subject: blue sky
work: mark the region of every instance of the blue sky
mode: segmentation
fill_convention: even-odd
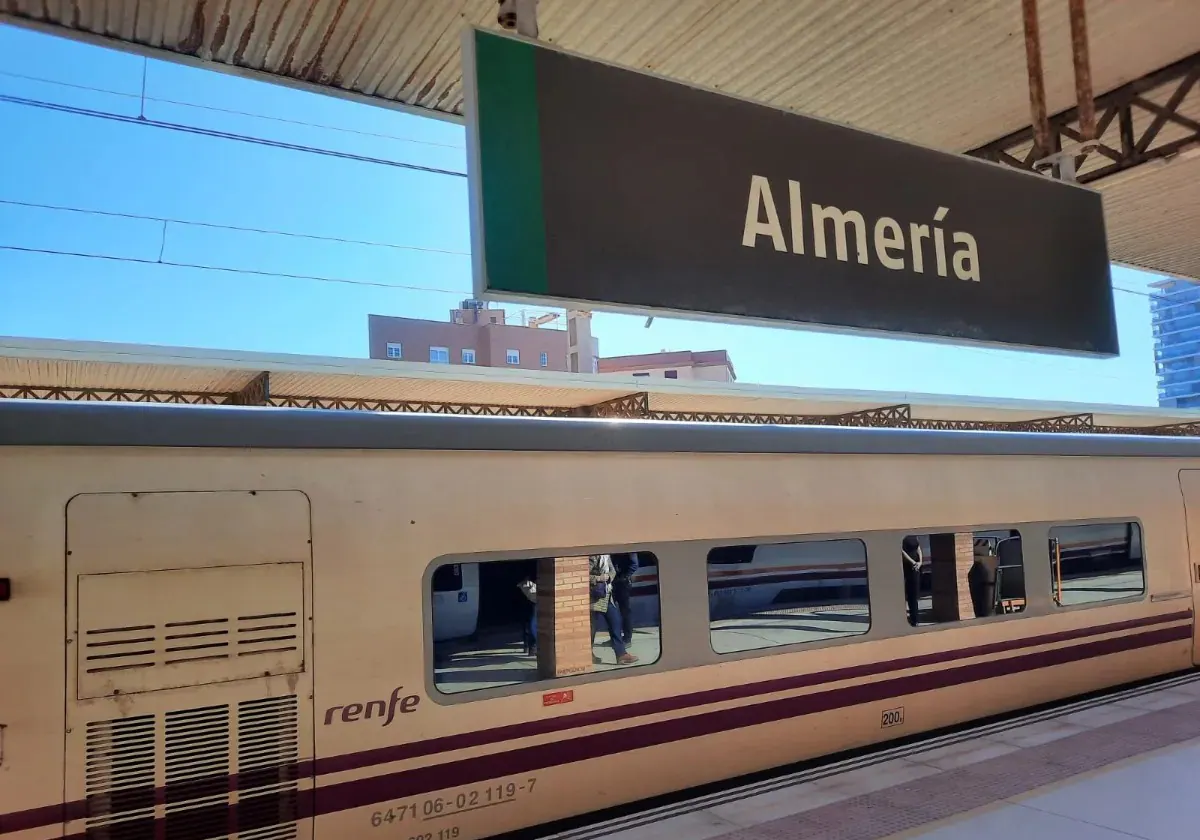
[[[6,144],[0,159],[0,335],[358,357],[366,356],[368,313],[441,319],[471,288],[466,180],[459,177],[400,168],[389,161],[464,172],[463,129],[454,124],[62,40],[0,24],[0,128]],[[646,330],[645,318],[597,313],[592,324],[604,355],[674,350],[728,349],[741,381],[768,384],[1152,405],[1156,403],[1147,285],[1154,276],[1114,266],[1120,344],[1121,357],[1105,360],[659,318]],[[340,153],[342,157],[141,124],[138,118]],[[117,120],[29,105],[28,100],[121,116]],[[81,209],[150,219],[44,209],[30,204]]]

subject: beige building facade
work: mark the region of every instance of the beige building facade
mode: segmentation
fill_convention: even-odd
[[[709,351],[680,351],[620,356],[599,359],[599,373],[604,374],[619,374],[660,379],[674,379],[713,382],[735,382],[737,377],[727,350]]]
[[[448,322],[377,315],[369,315],[369,358],[398,361],[520,369],[568,371],[568,338],[565,330],[536,326],[506,324],[506,310],[489,308],[483,302],[468,300],[459,308],[451,311]]]
[[[534,370],[568,371],[722,383],[736,381],[736,374],[727,351],[675,351],[600,358],[598,340],[590,334],[590,312],[569,312],[566,331],[546,325],[556,318],[549,314],[528,319],[528,323],[507,324],[507,312],[477,300],[464,300],[446,322],[378,315],[369,315],[369,358],[380,360]]]

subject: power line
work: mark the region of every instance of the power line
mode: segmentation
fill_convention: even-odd
[[[170,224],[280,236],[355,245],[469,257],[470,253],[466,251],[433,248],[348,238],[224,224],[92,209],[7,199],[0,199],[0,205],[5,205],[126,219],[159,222]]]
[[[241,275],[271,278],[309,281],[399,290],[446,294],[460,298],[471,295],[470,290],[456,290],[440,288],[323,276],[264,271],[189,263],[162,259],[153,260],[145,258],[127,257],[8,245],[0,245],[0,250],[43,255],[49,255],[114,262],[123,262],[144,265],[174,267]],[[515,320],[524,327],[524,310],[513,312],[505,310],[505,322]],[[561,320],[561,313],[554,320]]]
[[[391,283],[316,275],[298,274],[216,266],[168,260],[118,256],[11,245],[0,245],[0,250],[45,255],[50,255],[116,262],[184,268],[232,274],[330,283],[348,285],[447,294],[461,297],[469,291]]]
[[[292,143],[163,121],[129,116],[8,95],[0,93],[0,102],[66,113],[74,115],[198,135],[207,137],[248,143],[277,149],[301,152],[440,175],[466,178],[465,172],[415,164]]]
[[[55,80],[8,71],[0,70],[0,76],[53,85],[85,91],[204,110],[314,128],[420,145],[463,151],[464,147],[458,144],[421,140],[382,133],[274,116],[239,110],[121,91]]]

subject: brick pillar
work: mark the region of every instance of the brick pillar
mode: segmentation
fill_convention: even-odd
[[[935,622],[949,622],[974,618],[974,611],[967,577],[974,561],[972,533],[930,534],[933,613]]]
[[[538,669],[540,677],[551,678],[590,672],[592,668],[591,618],[589,588],[589,559],[586,555],[577,557],[543,558],[538,561],[537,581],[538,637]]]

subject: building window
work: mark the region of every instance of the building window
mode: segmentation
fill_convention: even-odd
[[[449,364],[449,349],[446,347],[431,347],[429,351],[429,359],[430,363],[440,363]]]
[[[647,372],[635,372],[631,375],[634,377],[649,377],[650,374]]]
[[[470,348],[464,348],[461,352],[461,360],[463,364],[472,365],[476,363],[475,350]]]
[[[520,365],[520,355],[518,350],[514,349],[508,349],[506,352],[506,360],[508,365]]]
[[[664,377],[668,379],[678,379],[678,370],[666,370],[664,373]]]
[[[441,694],[454,694],[523,684],[534,685],[553,679],[542,675],[556,666],[569,675],[612,672],[621,673],[658,662],[661,654],[658,564],[654,554],[640,552],[597,555],[594,565],[588,555],[448,563],[435,568],[428,585],[433,637],[433,682]],[[572,644],[577,637],[567,638],[557,651],[551,644],[556,628],[573,635],[579,622],[592,627],[591,644]],[[621,582],[609,585],[604,602],[612,607],[600,614],[592,585],[600,581],[592,575],[599,570],[610,580],[615,576]]]
[[[1019,532],[1013,528],[993,531],[911,534],[903,538],[900,552],[903,565],[905,605],[910,625],[921,626],[970,620],[994,615],[1024,612],[1026,604],[1022,544]],[[961,614],[958,589],[961,584],[959,569],[969,555],[971,561],[965,577],[972,614]]]
[[[388,342],[386,345],[386,357],[389,359],[402,359],[402,344],[398,342]]]
[[[540,366],[544,368],[548,367],[548,353],[543,351],[540,354],[539,360]]]
[[[1052,592],[1059,607],[1139,597],[1145,593],[1145,584],[1141,527],[1133,522],[1060,526],[1050,528],[1050,558],[1052,577]]]
[[[856,538],[835,540],[718,547],[708,552],[707,567],[710,620],[710,644],[716,653],[725,654],[777,646],[828,641],[866,634],[871,624],[867,579],[867,560],[865,544]]]

